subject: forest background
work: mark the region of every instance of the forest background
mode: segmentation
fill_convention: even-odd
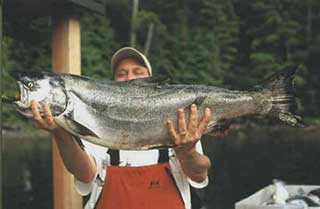
[[[246,119],[231,127],[231,133],[223,139],[203,137],[204,149],[214,163],[210,175],[210,185],[202,192],[204,207],[215,209],[231,209],[234,203],[271,183],[275,177],[293,184],[319,184],[320,165],[316,163],[319,155],[320,119],[320,1],[316,0],[301,1],[297,0],[244,0],[180,0],[140,1],[136,18],[132,18],[133,0],[108,0],[106,6],[106,15],[102,16],[84,11],[79,12],[81,23],[81,46],[82,74],[99,79],[112,79],[109,63],[112,55],[118,48],[131,45],[136,47],[147,54],[153,67],[154,75],[168,78],[176,83],[212,85],[236,90],[253,90],[263,85],[263,80],[286,66],[295,66],[297,70],[295,81],[297,101],[297,114],[301,115],[308,127],[304,129],[289,128],[274,120]],[[52,208],[52,177],[50,140],[38,140],[49,136],[33,129],[31,122],[18,115],[11,106],[2,106],[2,130],[4,142],[3,172],[4,184],[4,208]],[[51,29],[52,23],[50,17],[31,19],[11,16],[4,11],[2,49],[2,95],[12,95],[16,93],[16,84],[7,73],[12,70],[31,71],[51,71]]]

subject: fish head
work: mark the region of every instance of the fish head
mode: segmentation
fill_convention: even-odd
[[[57,116],[61,114],[66,108],[67,104],[67,95],[64,86],[64,82],[58,74],[39,72],[12,72],[11,75],[17,82],[19,89],[20,93],[14,102],[15,105],[17,105],[17,110],[23,115],[30,118],[33,117],[33,114],[30,107],[32,99],[37,102],[40,114],[44,113],[42,106],[38,102],[46,103],[49,107],[53,116]]]

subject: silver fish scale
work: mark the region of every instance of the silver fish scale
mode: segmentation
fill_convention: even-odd
[[[126,146],[141,147],[148,149],[150,145],[154,146],[161,145],[171,145],[165,124],[170,117],[173,121],[177,121],[177,112],[178,108],[184,108],[186,113],[186,118],[188,118],[190,104],[197,102],[198,98],[203,98],[199,107],[201,110],[199,116],[200,118],[202,114],[202,107],[214,105],[220,110],[219,115],[223,115],[229,107],[225,105],[228,103],[232,104],[231,100],[238,102],[240,97],[231,91],[223,91],[223,89],[215,88],[214,89],[202,86],[187,86],[183,85],[167,86],[160,88],[152,86],[143,86],[128,82],[126,83],[113,83],[107,87],[102,87],[96,84],[97,90],[91,86],[89,93],[87,88],[72,89],[80,95],[86,95],[86,98],[82,97],[83,102],[91,105],[89,112],[94,115],[97,127],[92,127],[100,138],[104,138],[117,147],[130,148]],[[210,93],[215,92],[211,98],[215,101],[211,102],[205,98],[210,97]],[[108,91],[102,93],[100,89],[107,89]],[[231,109],[233,105],[229,105]]]
[[[81,98],[84,103],[91,103],[96,105],[87,108],[87,111],[96,118],[96,123],[97,127],[92,127],[92,129],[96,130],[97,135],[102,138],[108,135],[107,142],[113,141],[113,144],[118,144],[120,141],[119,147],[129,146],[145,146],[146,139],[150,143],[155,145],[159,144],[171,144],[165,125],[168,118],[176,119],[177,111],[178,107],[186,108],[196,99],[196,95],[191,93],[187,94],[183,94],[181,89],[181,95],[177,97],[176,91],[169,90],[167,91],[154,91],[151,93],[146,91],[140,92],[142,91],[136,88],[132,88],[130,92],[136,92],[133,96],[127,93],[129,91],[122,91],[125,95],[116,94],[112,92],[104,93],[109,96],[104,96],[106,102],[103,105],[101,98],[94,96],[96,95],[91,93],[92,97]],[[81,116],[76,119],[81,121]],[[90,123],[85,125],[90,128]],[[116,92],[120,92],[118,88]],[[98,127],[104,127],[103,129]]]
[[[171,143],[166,127],[166,122],[170,117],[173,121],[177,121],[177,112],[178,108],[184,108],[186,113],[186,118],[188,118],[190,104],[199,102],[199,119],[202,115],[202,111],[204,107],[208,107],[212,109],[215,115],[216,119],[212,121],[212,126],[216,124],[219,118],[226,118],[226,114],[231,118],[235,114],[240,115],[244,110],[253,112],[255,107],[250,108],[249,102],[254,98],[243,92],[227,90],[215,87],[178,85],[166,85],[162,86],[146,85],[128,82],[122,83],[117,82],[97,83],[93,83],[89,87],[87,80],[85,85],[72,83],[71,87],[69,91],[75,93],[88,106],[86,111],[95,118],[95,123],[96,127],[91,127],[92,124],[85,123],[88,118],[83,118],[86,127],[90,127],[102,140],[102,145],[106,146],[111,144],[115,147],[128,149],[140,147],[142,149],[148,149],[153,146],[170,145]],[[76,120],[81,121],[80,115]],[[230,111],[231,108],[238,111]],[[243,102],[242,108],[239,108]]]
[[[168,146],[172,146],[166,126],[169,117],[177,127],[177,109],[184,108],[188,123],[190,104],[195,103],[198,107],[198,116],[200,120],[206,107],[210,108],[212,114],[208,127],[208,131],[219,130],[219,126],[223,121],[246,115],[260,114],[276,117],[292,125],[303,125],[300,118],[289,111],[294,101],[291,90],[292,72],[288,71],[273,77],[262,91],[249,92],[245,91],[236,91],[215,87],[199,85],[173,85],[154,83],[149,79],[139,79],[126,82],[102,81],[96,81],[89,78],[69,74],[31,73],[19,73],[15,77],[20,85],[20,100],[13,102],[18,106],[17,110],[28,118],[33,116],[29,108],[31,99],[47,102],[58,125],[73,135],[100,145],[115,149],[140,150]],[[32,89],[27,87],[31,80],[38,88]]]

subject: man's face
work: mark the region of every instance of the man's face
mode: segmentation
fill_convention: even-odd
[[[115,71],[115,81],[127,81],[138,78],[143,78],[150,77],[149,73],[147,68],[140,64],[137,60],[133,59],[129,58],[131,59],[125,59],[120,62],[117,67]]]

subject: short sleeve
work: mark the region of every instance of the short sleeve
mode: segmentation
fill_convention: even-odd
[[[87,195],[91,192],[99,174],[101,178],[104,178],[103,173],[104,175],[104,169],[105,159],[106,161],[108,156],[106,153],[108,149],[104,147],[82,140],[84,147],[85,151],[94,158],[95,161],[97,166],[97,171],[92,181],[88,183],[82,182],[77,179],[75,179],[75,186],[78,192],[82,195]]]
[[[193,187],[196,188],[201,189],[199,188],[203,188],[207,186],[209,182],[208,175],[205,180],[201,182],[196,182],[192,180],[189,178],[188,179],[189,184]]]

